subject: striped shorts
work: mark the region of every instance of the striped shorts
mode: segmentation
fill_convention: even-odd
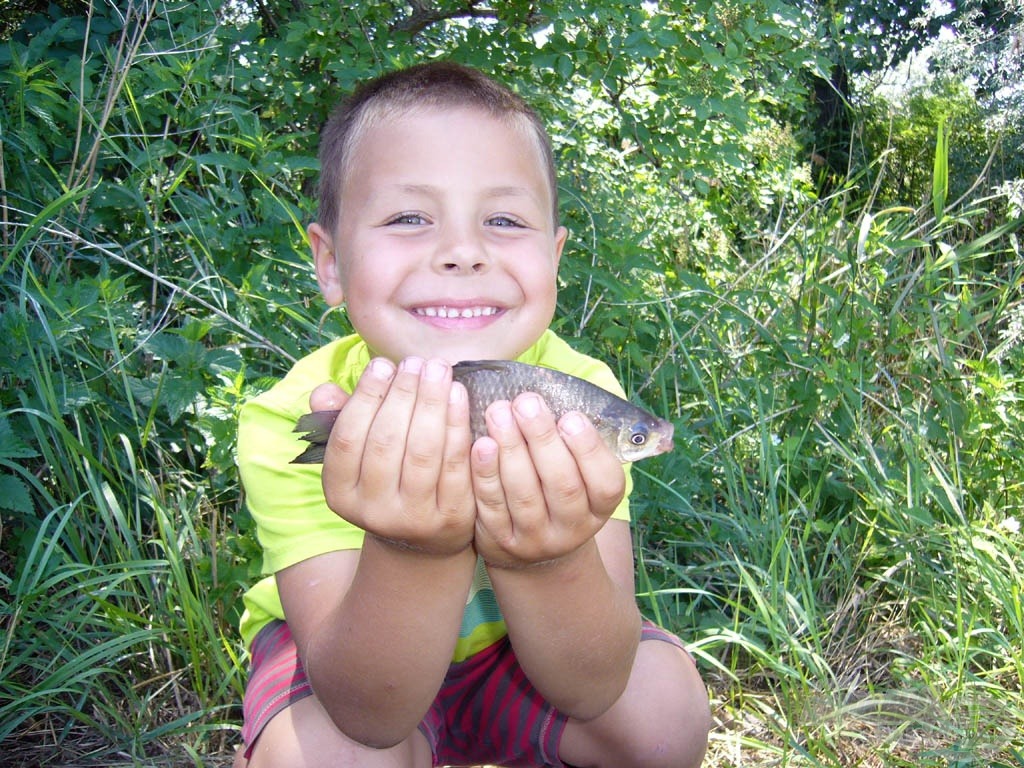
[[[432,748],[434,765],[468,765],[491,764],[514,768],[530,766],[562,767],[557,751],[568,718],[544,700],[525,676],[506,637],[465,660],[451,665],[436,699],[418,727]],[[313,694],[288,627],[284,621],[274,621],[262,629],[253,641],[250,656],[250,675],[243,701],[244,722],[242,732],[247,757],[262,730],[272,717],[291,704]],[[674,635],[645,620],[640,640],[662,640],[685,650],[681,641]]]

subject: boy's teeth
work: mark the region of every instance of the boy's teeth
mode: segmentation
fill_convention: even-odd
[[[469,318],[493,315],[497,311],[495,307],[452,308],[441,306],[439,307],[425,307],[415,309],[415,313],[429,317],[452,318]]]

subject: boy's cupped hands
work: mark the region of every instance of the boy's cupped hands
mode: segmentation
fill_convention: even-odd
[[[451,365],[439,359],[406,358],[397,367],[385,358],[373,359],[350,396],[334,384],[322,384],[310,396],[312,410],[341,410],[325,452],[322,480],[327,503],[336,514],[385,542],[427,554],[451,555],[473,545],[490,567],[517,568],[554,561],[575,551],[599,531],[624,495],[625,480],[620,464],[588,419],[577,413],[568,413],[557,422],[541,397],[528,392],[511,401],[495,401],[487,410],[488,435],[472,443],[467,395],[462,384],[452,381]]]

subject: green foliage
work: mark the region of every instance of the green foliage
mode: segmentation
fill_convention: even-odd
[[[949,190],[948,147],[948,136],[945,125],[945,118],[939,121],[936,133],[936,143],[932,190],[932,198],[933,212],[936,220],[941,219],[944,213]]]
[[[927,161],[945,156],[948,170],[946,201],[958,201],[976,188],[985,189],[1021,175],[1024,166],[1012,150],[1021,139],[1021,132],[993,125],[987,119],[978,101],[962,83],[940,80],[930,85],[912,88],[901,100],[880,94],[871,100],[865,113],[863,146],[866,157],[878,159],[874,167],[867,171],[866,186],[878,185],[880,202],[908,201],[917,205],[935,199],[933,190],[934,168]],[[936,138],[941,136],[945,149],[937,152]]]
[[[914,738],[937,742],[945,731],[969,754],[1003,754],[1018,739],[1008,722],[1021,722],[1021,669],[1011,648],[1022,616],[1018,568],[999,561],[1019,553],[1020,482],[1014,467],[1024,427],[1019,367],[994,365],[987,351],[1012,317],[1003,300],[1020,302],[1021,264],[1018,247],[1000,238],[1022,226],[1018,219],[989,236],[955,245],[945,241],[950,224],[922,227],[911,209],[895,209],[846,223],[838,200],[810,210],[798,234],[773,243],[769,256],[747,273],[723,272],[719,280],[666,301],[666,322],[679,337],[663,340],[653,387],[681,419],[682,444],[656,468],[639,471],[640,496],[658,500],[642,508],[644,573],[652,612],[675,619],[708,667],[720,670],[725,709],[740,727],[746,709],[771,711],[781,754],[797,759],[803,744],[814,765],[839,765],[861,750],[841,735],[869,728],[880,735],[872,749],[898,757]],[[1007,271],[991,270],[992,246],[1006,242]]]
[[[87,17],[59,9],[29,20],[0,52],[0,612],[7,638],[0,656],[0,733],[8,756],[110,764],[117,752],[137,763],[184,747],[197,765],[235,740],[244,663],[235,630],[241,592],[262,566],[233,463],[237,408],[307,351],[346,330],[345,318],[323,313],[308,263],[304,226],[313,213],[316,132],[341,92],[371,73],[424,58],[448,56],[499,74],[539,107],[551,126],[561,171],[563,217],[575,236],[563,264],[556,327],[579,348],[613,363],[630,393],[676,421],[677,451],[636,469],[639,578],[648,611],[692,640],[721,716],[739,725],[715,736],[712,759],[725,766],[740,747],[797,764],[847,765],[850,748],[898,764],[947,765],[913,744],[967,757],[972,749],[1008,763],[1024,746],[994,725],[1024,714],[1021,663],[1012,649],[1021,635],[1019,450],[1024,438],[1024,306],[1018,185],[970,185],[989,144],[969,98],[954,87],[910,101],[890,135],[868,123],[878,165],[827,200],[816,201],[796,129],[784,119],[805,104],[799,73],[826,71],[806,10],[771,0],[671,3],[344,4],[313,0],[295,3],[90,4]],[[910,208],[933,200],[934,220]]]

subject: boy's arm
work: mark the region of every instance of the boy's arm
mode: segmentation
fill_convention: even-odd
[[[317,556],[277,573],[277,582],[285,612],[307,674],[321,704],[341,731],[357,742],[378,748],[393,746],[412,734],[437,694],[451,660],[476,557],[471,548],[452,556],[441,557],[401,550],[368,535],[362,550],[340,551]]]
[[[624,470],[590,423],[576,414],[567,414],[557,425],[549,410],[534,395],[522,395],[512,403],[495,403],[488,411],[489,438],[481,438],[474,447],[472,457],[478,506],[476,548],[489,566],[489,574],[520,664],[536,688],[563,713],[585,721],[605,712],[623,694],[640,638],[640,616],[635,602],[631,537],[628,522],[608,519],[624,495]]]
[[[450,663],[477,556],[472,547],[474,503],[467,463],[469,450],[468,403],[462,385],[452,385],[450,366],[406,360],[397,372],[392,364],[380,360],[372,362],[350,398],[334,388],[342,409],[326,449],[322,478],[327,503],[338,515],[367,531],[362,550],[327,553],[282,570],[277,578],[285,614],[314,691],[339,729],[351,738],[368,746],[385,747],[400,743],[413,732],[434,699]],[[322,393],[314,393],[312,406],[326,408]]]
[[[609,570],[618,571],[624,549],[631,562],[629,523],[612,519],[594,539],[561,559],[530,568],[488,570],[517,658],[534,686],[564,714],[586,721],[602,714],[623,694],[640,638],[640,618],[633,593],[610,575]],[[613,567],[606,566],[606,561],[613,561]]]

